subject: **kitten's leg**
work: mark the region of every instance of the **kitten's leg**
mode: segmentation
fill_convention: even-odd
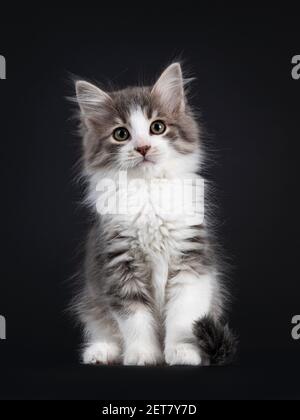
[[[124,349],[124,365],[136,365],[140,366],[147,365],[154,365],[162,362],[163,358],[160,345],[156,331],[156,327],[154,317],[146,306],[139,304],[135,305],[131,305],[127,309],[126,314],[116,313],[116,317],[123,337]]]
[[[86,345],[83,354],[83,364],[100,364],[107,365],[121,363],[121,341],[115,326],[113,320],[108,318],[106,319],[102,319],[97,321],[93,319],[86,320],[85,337],[86,335]]]
[[[193,326],[196,321],[208,315],[211,307],[214,285],[214,277],[210,274],[198,274],[194,272],[182,271],[173,278],[169,280],[168,289],[168,298],[166,308],[166,316],[165,361],[170,365],[200,365],[202,361],[200,351],[196,344],[193,330]]]
[[[124,353],[124,365],[151,365],[160,363],[163,359],[161,346],[159,340],[157,322],[153,313],[154,309],[153,300],[151,292],[151,272],[147,263],[137,251],[133,257],[135,258],[123,256],[121,262],[119,258],[117,265],[110,263],[113,268],[110,272],[110,278],[111,286],[108,292],[112,310],[119,327],[123,341]]]
[[[96,223],[91,230],[88,238],[86,258],[83,272],[82,273],[85,286],[84,288],[74,301],[74,310],[77,316],[84,327],[85,343],[83,348],[82,359],[83,363],[88,364],[112,364],[119,363],[121,359],[122,350],[119,330],[105,298],[105,276],[103,270],[104,263],[103,256],[103,242],[101,230]]]

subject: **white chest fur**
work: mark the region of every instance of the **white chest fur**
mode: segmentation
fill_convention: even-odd
[[[202,223],[204,214],[202,180],[196,177],[196,180],[157,180],[150,182],[142,182],[127,188],[121,195],[121,201],[127,203],[127,211],[119,220],[124,226],[137,245],[142,248],[149,258],[152,264],[152,278],[158,307],[162,308],[165,298],[165,290],[168,279],[169,263],[171,258],[178,258],[183,249],[183,244],[189,236],[194,226]]]
[[[181,252],[185,250],[184,245],[196,225],[202,224],[204,216],[204,191],[202,179],[194,174],[188,177],[177,179],[133,179],[111,184],[111,188],[98,188],[98,192],[106,192],[98,195],[97,206],[98,211],[108,216],[111,227],[119,226],[131,240],[132,245],[137,246],[146,254],[151,263],[153,272],[152,277],[156,294],[156,300],[159,307],[163,305],[168,274],[169,263],[171,258],[178,258]]]

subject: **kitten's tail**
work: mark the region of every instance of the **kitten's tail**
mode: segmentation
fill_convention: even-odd
[[[196,322],[194,326],[194,333],[196,337],[202,353],[206,356],[207,360],[210,365],[219,365],[224,366],[232,363],[237,352],[238,342],[237,337],[233,334],[228,325],[225,325],[212,319],[212,318],[208,316]]]

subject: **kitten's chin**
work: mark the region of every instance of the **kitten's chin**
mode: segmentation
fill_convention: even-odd
[[[148,159],[144,159],[146,160],[141,161],[139,165],[141,167],[147,167],[156,165],[156,162],[152,160]]]
[[[140,161],[130,168],[127,169],[136,175],[142,177],[147,176],[153,176],[160,175],[160,173],[162,169],[159,161],[150,159],[145,159]]]
[[[136,159],[133,161],[124,162],[124,163],[120,165],[120,170],[128,170],[126,171],[133,170],[142,170],[148,168],[155,167],[158,163],[159,162],[150,158],[146,158],[148,159]]]
[[[141,160],[135,165],[136,170],[137,169],[145,169],[150,168],[156,166],[158,162],[150,158],[146,158]]]

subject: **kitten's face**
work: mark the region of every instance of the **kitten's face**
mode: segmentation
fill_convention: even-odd
[[[153,88],[130,88],[109,94],[86,82],[77,82],[76,88],[78,101],[81,109],[83,125],[85,130],[84,143],[84,152],[86,169],[90,175],[104,169],[119,171],[124,170],[148,173],[158,173],[168,169],[176,171],[185,166],[187,170],[195,170],[191,166],[197,165],[199,158],[199,136],[198,127],[189,110],[186,103],[181,69],[179,64],[173,64],[162,75]]]

